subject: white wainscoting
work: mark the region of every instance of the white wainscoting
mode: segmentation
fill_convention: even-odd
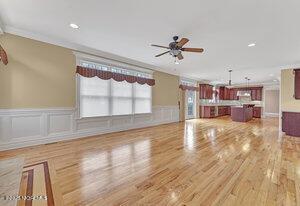
[[[265,117],[279,117],[279,114],[277,113],[266,113],[265,111],[264,116]]]
[[[178,106],[154,106],[152,114],[143,114],[123,116],[103,117],[80,119],[76,119],[75,108],[34,109],[4,109],[0,110],[0,151],[4,150],[54,142],[88,136],[126,130],[130,129],[146,127],[156,125],[175,122],[179,122],[179,111]]]

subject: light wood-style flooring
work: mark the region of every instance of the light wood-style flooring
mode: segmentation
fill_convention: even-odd
[[[205,205],[228,205],[232,206],[261,205],[300,205],[300,138],[281,136],[278,130],[278,118],[256,119],[246,123],[233,122],[227,117],[212,119],[199,119],[182,122],[91,137],[22,149],[0,152],[0,159],[16,156],[24,156],[26,166],[46,161],[48,165],[55,205],[93,205],[97,206],[122,205]]]

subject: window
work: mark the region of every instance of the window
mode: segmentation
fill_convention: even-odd
[[[129,83],[126,81],[119,82],[114,80],[115,79],[104,80],[97,77],[89,78],[78,75],[79,88],[78,96],[80,117],[96,117],[103,116],[126,115],[148,113],[152,113],[152,87],[146,84],[142,85],[137,83]],[[82,66],[100,70],[109,71],[147,78],[152,78],[151,74],[141,72],[133,70],[129,70],[121,68],[85,61],[86,60],[78,62]]]
[[[84,77],[80,76],[80,116],[83,117],[105,116],[109,116],[109,95],[110,81],[102,80],[97,77],[89,78]]]
[[[197,87],[197,82],[193,80],[181,79],[180,82],[180,84],[184,85],[189,86]]]
[[[112,107],[112,115],[125,115],[132,114],[133,112],[133,107],[132,109],[133,101],[133,97],[132,84],[129,83],[125,81],[119,82],[110,79],[112,88],[111,87]]]
[[[136,114],[141,113],[151,113],[152,95],[152,93],[151,86],[146,85],[148,84],[141,85],[137,83],[135,83],[133,84],[134,88],[134,93],[135,97],[133,98],[135,99],[134,110]]]

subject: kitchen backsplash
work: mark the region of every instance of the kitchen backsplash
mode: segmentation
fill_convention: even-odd
[[[246,104],[246,103],[258,105],[262,106],[262,101],[251,101],[251,99],[246,97],[247,98],[242,97],[244,98],[240,98],[240,100],[223,100],[207,99],[200,99],[199,102],[200,105],[207,104],[211,104],[228,105],[237,105]]]

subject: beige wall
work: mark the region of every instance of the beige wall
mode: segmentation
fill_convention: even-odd
[[[297,100],[293,97],[294,93],[294,78],[293,69],[286,69],[281,71],[281,110],[284,111],[289,111],[300,112],[300,100]]]
[[[0,108],[32,108],[55,107],[75,107],[75,58],[71,50],[41,42],[8,34],[0,35],[0,43],[7,53],[9,63],[5,66],[0,62]]]
[[[267,113],[279,114],[279,90],[265,90],[265,103],[264,112]]]
[[[164,73],[160,72],[154,72],[153,76],[155,80],[155,85],[153,88],[153,105],[156,106],[169,106],[174,105],[172,106],[178,105],[179,97],[179,77],[177,76]]]
[[[9,62],[6,67],[0,61],[0,109],[19,108],[37,108],[60,107],[75,107],[76,86],[75,79],[75,72],[76,62],[75,57],[70,49],[65,48],[37,41],[9,34],[0,35],[0,43],[6,51],[8,55]],[[153,88],[153,105],[168,106],[178,104],[178,91],[179,77],[160,72],[154,72],[154,77],[157,83]]]

